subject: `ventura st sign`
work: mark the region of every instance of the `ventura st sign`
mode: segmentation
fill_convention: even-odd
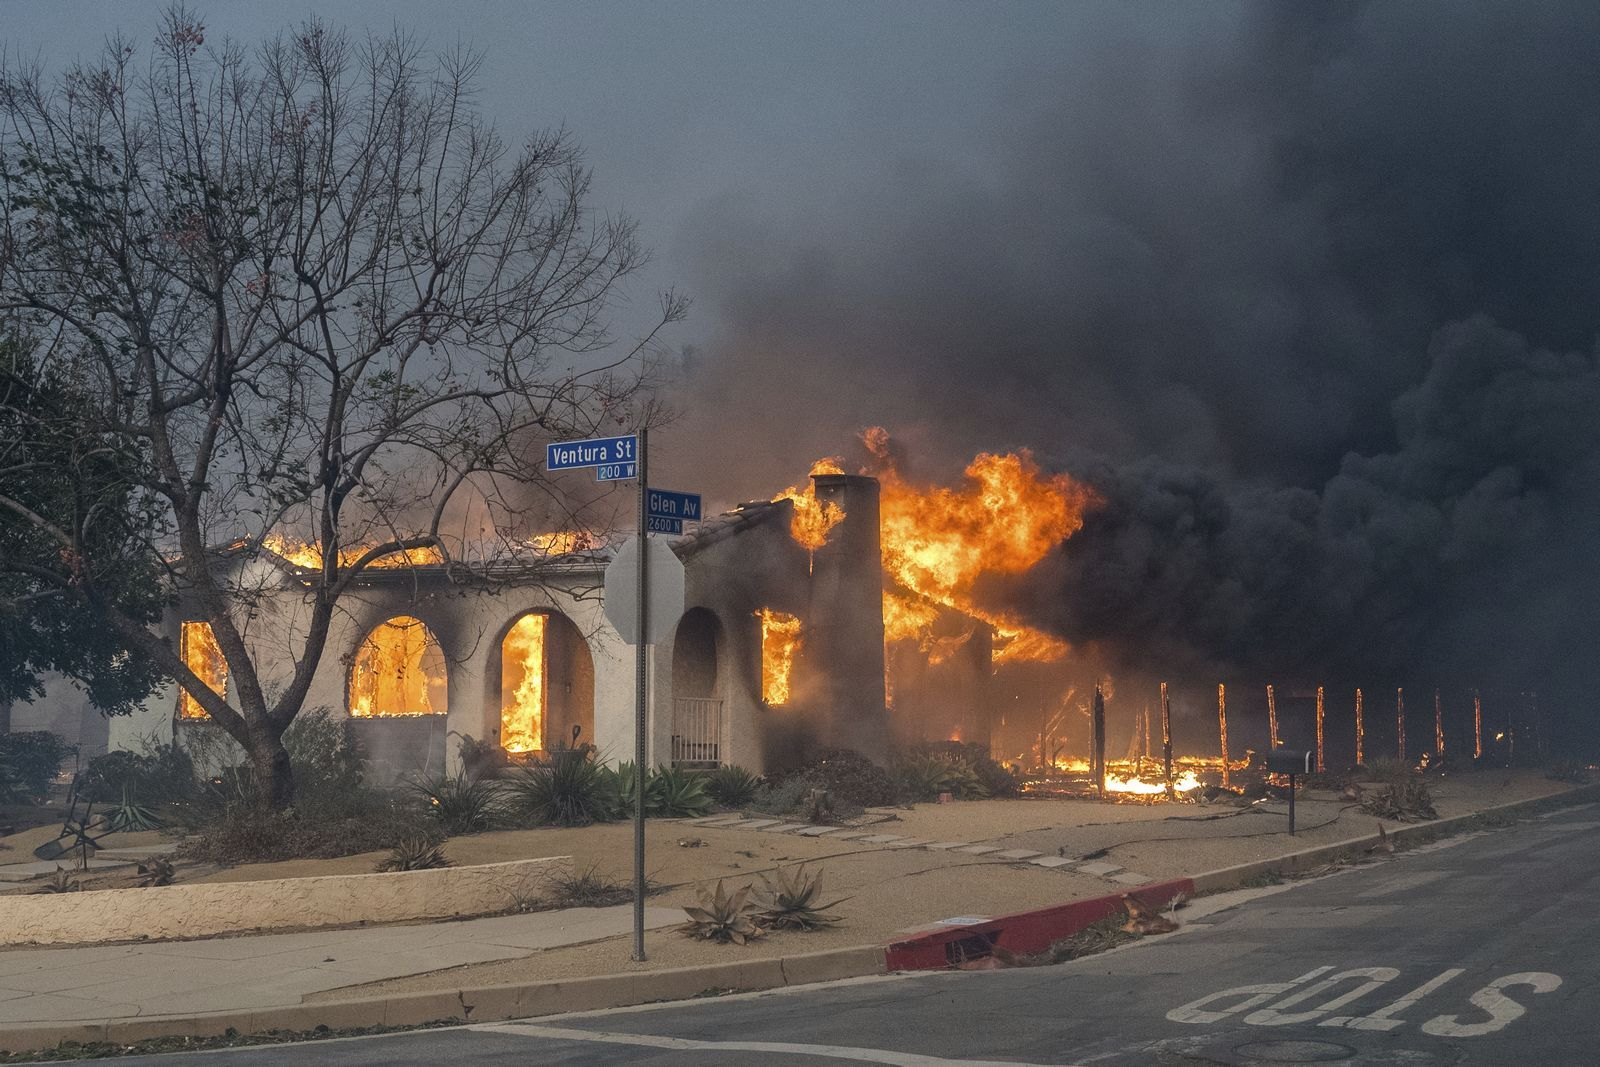
[[[595,467],[606,468],[624,466],[629,468],[629,477],[633,476],[639,453],[637,435],[626,435],[617,437],[578,441],[552,443],[547,446],[547,469],[553,471]]]

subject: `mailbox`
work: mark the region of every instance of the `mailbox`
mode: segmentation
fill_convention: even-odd
[[[1289,775],[1288,814],[1288,831],[1291,836],[1295,833],[1295,777],[1312,773],[1315,765],[1313,752],[1296,750],[1275,749],[1266,754],[1266,768],[1271,773]]]
[[[1295,775],[1311,774],[1315,766],[1313,752],[1281,749],[1275,749],[1266,754],[1266,769],[1271,773]]]

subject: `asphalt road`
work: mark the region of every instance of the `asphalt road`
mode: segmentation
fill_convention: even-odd
[[[586,1015],[281,1047],[183,1055],[181,1063],[237,1067],[285,1063],[314,1067],[512,1063],[670,1067],[758,1064],[780,1067],[846,1062],[897,1064],[1157,1065],[1294,1063],[1563,1065],[1600,1063],[1600,913],[1600,806],[1589,805],[1480,835],[1453,839],[1331,877],[1302,883],[1193,920],[1178,934],[1061,966],[886,978]],[[179,1067],[180,1057],[142,1057],[120,1063]]]

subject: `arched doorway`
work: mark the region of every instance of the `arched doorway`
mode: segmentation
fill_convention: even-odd
[[[498,737],[505,751],[516,754],[543,752],[558,744],[569,745],[593,741],[594,689],[594,663],[582,634],[572,622],[560,613],[528,612],[513,620],[500,642]]]
[[[723,639],[721,623],[713,612],[704,608],[694,608],[684,614],[675,631],[672,656],[672,682],[673,712],[671,742],[671,762],[679,766],[718,766],[721,762],[724,704],[721,685],[720,652]]]
[[[353,718],[382,718],[447,714],[448,708],[448,676],[444,654],[437,641],[422,620],[409,616],[394,616],[375,626],[361,643],[353,662],[348,685],[348,710]]]

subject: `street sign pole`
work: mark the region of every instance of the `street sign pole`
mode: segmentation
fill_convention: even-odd
[[[646,743],[648,694],[647,683],[649,645],[646,641],[646,623],[649,616],[649,602],[647,534],[648,479],[647,458],[647,429],[641,428],[638,435],[638,498],[637,535],[640,541],[637,571],[637,589],[638,611],[636,657],[635,787],[636,791],[634,838],[634,948],[632,956],[633,961],[645,961],[644,920],[646,879],[645,872],[645,824],[647,765]]]

